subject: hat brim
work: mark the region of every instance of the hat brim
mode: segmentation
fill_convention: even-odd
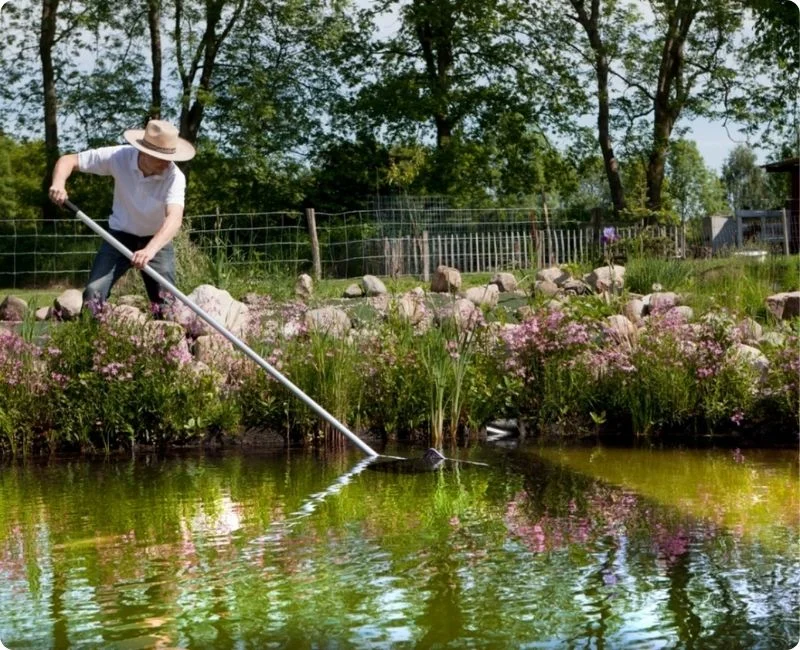
[[[127,142],[138,150],[151,156],[162,160],[173,161],[187,161],[193,158],[196,153],[195,147],[183,138],[178,138],[175,153],[163,153],[152,149],[147,146],[144,141],[145,129],[129,129],[124,132],[123,136]]]

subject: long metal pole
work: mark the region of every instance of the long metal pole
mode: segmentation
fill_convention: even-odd
[[[316,402],[213,317],[206,312],[150,266],[146,265],[142,270],[155,280],[229,341],[243,353],[265,370],[273,377],[326,421],[343,434],[367,456],[374,457],[380,455],[371,448]],[[112,235],[97,224],[70,201],[65,201],[65,205],[75,212],[76,217],[93,231],[130,260],[134,254]]]

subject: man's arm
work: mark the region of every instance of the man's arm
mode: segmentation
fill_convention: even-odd
[[[181,228],[184,209],[183,205],[173,203],[166,206],[166,215],[165,220],[161,227],[152,238],[145,248],[135,252],[131,259],[133,266],[138,269],[143,269],[161,248],[171,241]]]
[[[49,191],[49,196],[52,201],[58,205],[62,205],[69,198],[65,188],[66,182],[74,170],[78,169],[78,154],[66,154],[59,158],[53,170],[52,182]]]

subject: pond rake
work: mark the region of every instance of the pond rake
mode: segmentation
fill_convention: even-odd
[[[433,448],[429,449],[421,459],[406,459],[401,457],[380,455],[344,425],[244,342],[151,267],[147,264],[142,270],[184,304],[199,317],[220,333],[226,339],[303,402],[323,419],[342,434],[370,459],[387,458],[397,462],[406,461],[420,465],[420,471],[438,468],[445,460],[478,465],[486,465],[479,462],[445,458],[439,451]],[[89,217],[68,199],[64,205],[75,213],[76,217],[94,232],[128,259],[132,259],[133,252]],[[396,465],[393,461],[385,465]]]

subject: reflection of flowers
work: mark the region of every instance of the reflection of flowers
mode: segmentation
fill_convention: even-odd
[[[593,545],[602,539],[615,538],[620,546],[637,538],[660,560],[670,564],[689,551],[691,539],[685,522],[672,520],[655,510],[643,505],[634,493],[596,486],[585,493],[584,502],[581,508],[572,500],[568,505],[567,512],[560,514],[537,512],[530,495],[524,490],[518,493],[507,505],[504,519],[508,531],[529,550],[536,553],[565,549],[571,546]],[[705,526],[694,528],[695,539],[706,539],[714,537],[718,532],[715,525],[710,522]],[[605,584],[615,584],[615,575],[604,576]]]

